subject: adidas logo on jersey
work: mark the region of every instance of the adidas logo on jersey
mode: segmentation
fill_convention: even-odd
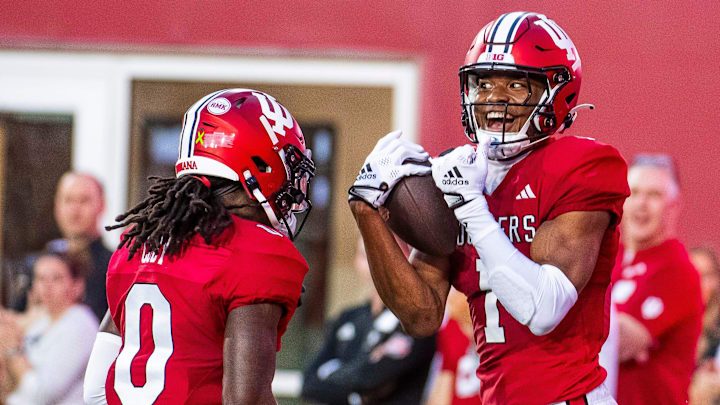
[[[527,199],[533,199],[537,198],[536,196],[531,189],[529,184],[527,184],[520,193],[516,196],[516,200]]]
[[[373,171],[369,163],[368,162],[361,170],[358,176],[357,175],[357,180],[374,179],[376,178],[376,174]]]
[[[462,175],[456,166],[450,170],[443,176],[442,185],[468,185],[470,181],[464,179]]]

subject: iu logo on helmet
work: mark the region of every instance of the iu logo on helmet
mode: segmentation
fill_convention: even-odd
[[[543,28],[549,35],[558,48],[565,50],[567,54],[567,58],[569,62],[572,61],[572,67],[573,71],[577,71],[578,67],[580,66],[580,62],[575,45],[574,44],[565,31],[554,22],[543,15],[539,15],[540,19],[534,22],[535,24]]]
[[[272,97],[263,93],[253,92],[252,94],[259,100],[263,114],[259,118],[274,145],[278,143],[277,135],[285,136],[285,129],[291,129],[294,125],[292,117],[287,109],[281,105]],[[274,121],[274,125],[271,126],[268,120]]]

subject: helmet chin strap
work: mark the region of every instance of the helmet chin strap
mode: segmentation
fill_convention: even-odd
[[[511,158],[516,156],[533,144],[527,135],[528,130],[533,117],[539,108],[537,105],[534,110],[527,119],[520,131],[512,133],[502,133],[489,131],[477,128],[475,133],[492,139],[488,152],[488,158],[494,160],[502,160]],[[501,143],[509,141],[513,143]]]
[[[294,215],[289,215],[290,218],[282,218],[282,224],[278,219],[273,209],[268,201],[258,187],[252,187],[252,194],[262,206],[274,229],[280,232],[292,240],[294,235],[295,227],[297,221]],[[246,180],[246,181],[253,177],[249,170],[246,170],[243,174]]]
[[[540,130],[539,117],[539,112],[546,100],[552,99],[554,95],[559,87],[554,88],[548,94],[547,89],[522,127],[518,132],[510,133],[503,132],[501,133],[484,130],[476,126],[475,133],[491,139],[491,143],[488,152],[488,159],[495,160],[503,160],[512,159],[531,147],[536,144],[547,139],[547,135],[531,142],[527,132],[532,122],[539,131]]]

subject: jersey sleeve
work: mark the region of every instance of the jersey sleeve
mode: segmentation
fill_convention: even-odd
[[[564,150],[566,156],[559,156],[551,160],[562,161],[558,166],[562,168],[551,176],[551,186],[553,197],[549,200],[554,202],[547,212],[546,219],[551,220],[560,215],[572,211],[609,211],[612,215],[611,226],[616,227],[622,217],[622,207],[625,199],[629,194],[629,188],[627,182],[627,165],[616,149],[608,145],[604,145],[588,139],[579,139],[569,147]]]
[[[694,290],[698,290],[697,279],[693,280],[691,271],[675,271],[671,272],[659,272],[648,278],[641,284],[637,286],[635,291],[624,304],[617,304],[618,311],[632,316],[646,327],[653,339],[657,339],[665,332],[675,326],[693,312],[702,310],[687,300],[687,296],[699,296],[699,290],[694,294],[688,294]]]
[[[227,313],[240,306],[264,303],[271,303],[279,305],[283,308],[283,314],[278,329],[278,351],[280,347],[280,339],[297,307],[301,296],[303,279],[308,270],[307,264],[291,242],[282,236],[261,230],[244,237],[242,246],[236,243],[223,272],[218,275],[213,287],[214,293]]]

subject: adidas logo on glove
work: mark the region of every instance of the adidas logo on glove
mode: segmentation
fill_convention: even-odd
[[[374,179],[376,178],[376,174],[373,172],[371,167],[369,163],[368,162],[361,170],[358,176],[357,175],[357,180]]]
[[[450,170],[443,176],[442,185],[468,185],[469,181],[464,179],[457,167],[453,167],[454,168]]]

